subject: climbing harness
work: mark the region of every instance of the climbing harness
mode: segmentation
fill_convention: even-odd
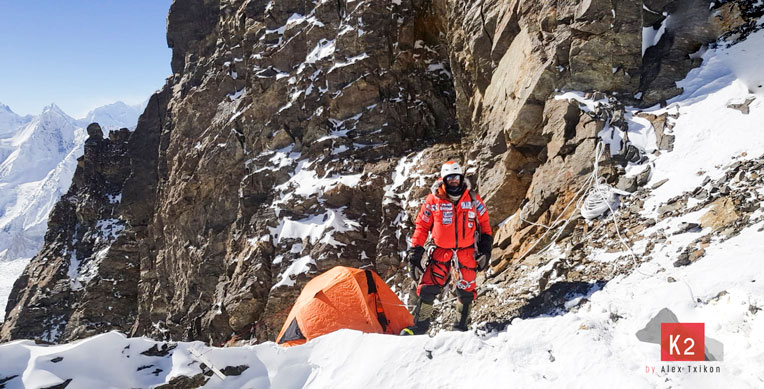
[[[454,284],[456,288],[460,289],[465,290],[471,287],[476,281],[469,282],[464,279],[461,272],[462,267],[459,261],[457,253],[457,249],[452,249],[452,257],[451,255],[452,268],[451,269],[452,273],[457,273],[454,276],[456,280]],[[464,268],[471,269],[466,267]]]

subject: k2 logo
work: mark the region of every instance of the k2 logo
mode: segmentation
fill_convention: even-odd
[[[640,341],[660,345],[661,361],[723,361],[724,345],[718,340],[705,336],[705,323],[680,323],[678,318],[669,308],[663,308],[640,330],[635,334]]]
[[[705,323],[661,323],[661,324],[661,337],[660,341],[661,351],[661,361],[704,361],[705,339]]]

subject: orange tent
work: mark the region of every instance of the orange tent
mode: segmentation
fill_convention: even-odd
[[[374,271],[337,266],[314,278],[306,284],[291,310],[277,338],[277,343],[286,346],[298,345],[319,336],[344,328],[376,333],[399,334],[402,329],[413,324],[413,317],[395,294]]]

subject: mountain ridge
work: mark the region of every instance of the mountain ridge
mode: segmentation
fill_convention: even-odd
[[[653,156],[671,150],[675,112],[643,113],[653,106],[666,104],[683,91],[675,85],[702,62],[694,53],[751,20],[730,18],[720,25],[717,11],[734,5],[688,0],[652,1],[648,12],[634,2],[596,0],[584,2],[475,2],[421,1],[321,3],[199,0],[173,3],[168,16],[168,43],[173,49],[173,76],[150,100],[134,132],[112,145],[91,132],[78,179],[49,229],[46,245],[20,279],[8,307],[1,338],[41,337],[54,342],[69,341],[113,329],[163,339],[199,339],[218,345],[235,335],[258,341],[272,340],[300,287],[317,274],[336,265],[374,268],[412,304],[413,296],[403,260],[413,217],[444,159],[458,159],[470,168],[497,230],[489,282],[500,290],[519,276],[554,296],[561,282],[587,283],[592,277],[630,271],[636,263],[615,266],[587,263],[585,257],[571,255],[566,261],[541,255],[543,247],[572,243],[589,227],[567,204],[576,203],[595,167],[592,158],[602,140],[611,145],[595,169],[605,183],[633,192],[649,183]],[[130,174],[100,165],[111,146]],[[672,20],[650,46],[643,45],[644,28],[661,29],[668,14]],[[547,224],[571,220],[560,234],[547,234]],[[663,141],[650,148],[635,140],[647,135]],[[434,331],[454,313],[445,306]],[[99,226],[109,224],[116,233],[105,239]],[[121,318],[102,312],[103,305],[120,310]],[[138,278],[112,277],[127,268]],[[491,313],[476,312],[475,320],[485,320]],[[106,200],[121,193],[118,206]],[[557,94],[573,90],[577,98]],[[65,298],[68,308],[53,304]],[[33,314],[23,307],[42,307]]]

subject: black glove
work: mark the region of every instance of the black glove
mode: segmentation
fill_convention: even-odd
[[[477,263],[478,271],[482,271],[486,269],[490,261],[493,238],[490,234],[481,234],[478,244],[478,259]]]
[[[416,269],[419,269],[420,272],[424,272],[424,270],[421,266],[421,260],[424,253],[424,247],[420,246],[412,246],[407,252],[407,260],[409,264],[409,269],[411,278],[417,280],[418,278],[416,275]]]

